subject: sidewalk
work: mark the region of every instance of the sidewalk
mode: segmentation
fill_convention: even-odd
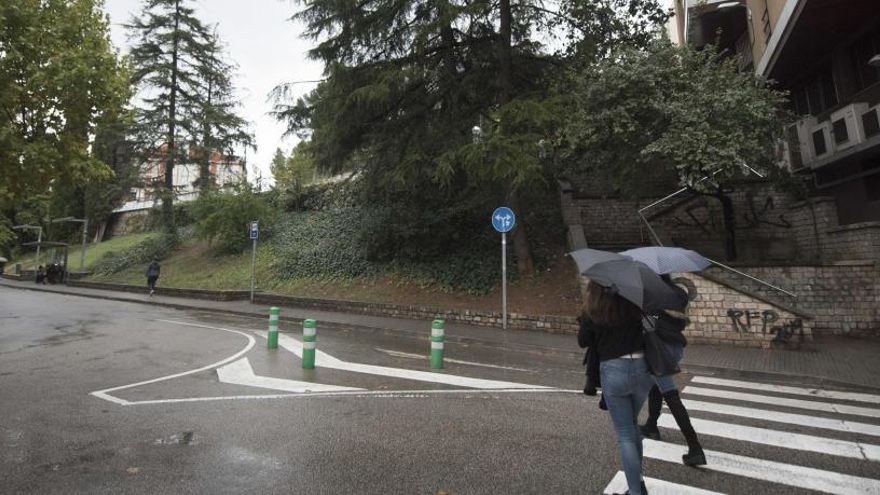
[[[803,350],[763,349],[717,345],[688,345],[682,365],[683,371],[704,374],[717,374],[745,379],[787,382],[819,387],[851,387],[880,391],[880,340],[839,337],[819,338]],[[60,285],[39,286],[31,282],[22,282],[0,279],[0,287],[50,292],[142,304],[148,304],[192,311],[203,311],[253,317],[267,317],[269,308],[244,301],[214,301],[157,295],[150,299],[149,295]],[[563,335],[524,330],[504,330],[448,322],[446,326],[447,341],[463,343],[471,342],[510,348],[529,349],[539,352],[569,353],[579,361],[582,354],[572,335]],[[318,319],[319,325],[336,328],[429,335],[430,321],[322,311],[290,307],[281,307],[281,320],[289,324],[281,326],[299,325],[304,318]]]

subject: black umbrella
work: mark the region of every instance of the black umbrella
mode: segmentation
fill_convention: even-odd
[[[634,304],[649,314],[655,314],[664,309],[678,309],[683,307],[688,303],[683,291],[678,291],[665,282],[649,267],[643,263],[628,259],[613,259],[596,263],[581,273],[592,281],[611,290]]]

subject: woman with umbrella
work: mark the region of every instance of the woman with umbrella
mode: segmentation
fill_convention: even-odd
[[[654,382],[645,359],[642,320],[644,314],[656,314],[664,308],[682,307],[683,303],[681,295],[666,284],[646,265],[615,253],[588,249],[583,249],[571,253],[583,275],[589,278],[583,318],[578,335],[579,346],[593,348],[599,356],[599,367],[602,392],[616,432],[621,460],[629,489],[626,493],[632,495],[642,495],[647,492],[641,476],[642,456],[642,439],[637,422],[638,415]]]
[[[672,376],[655,376],[655,385],[649,393],[648,418],[645,424],[639,428],[644,437],[660,440],[660,432],[657,426],[663,401],[665,401],[688,446],[688,452],[682,456],[683,464],[694,467],[707,464],[706,458],[697,434],[690,421],[689,414],[682,401]],[[675,272],[695,272],[705,270],[712,262],[693,251],[672,247],[644,247],[621,252],[621,254],[644,263],[661,276],[664,282],[680,291],[675,285],[669,274]],[[675,361],[679,362],[682,358],[687,341],[682,332],[690,321],[683,313],[685,305],[675,311],[663,310],[655,320],[656,333],[663,341]],[[690,284],[688,302],[696,296],[696,289],[687,279],[676,279]]]

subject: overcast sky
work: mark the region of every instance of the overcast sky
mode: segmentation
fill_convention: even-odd
[[[295,138],[281,139],[285,126],[267,114],[272,108],[272,103],[266,99],[268,94],[280,82],[321,79],[322,64],[306,59],[306,52],[311,46],[311,42],[300,38],[302,27],[287,20],[296,10],[296,2],[289,0],[196,0],[190,3],[196,10],[198,17],[207,24],[217,24],[221,38],[228,48],[229,58],[239,66],[235,79],[241,104],[240,114],[251,123],[258,149],[247,153],[249,179],[254,180],[254,166],[258,166],[264,178],[270,177],[269,164],[277,146],[288,152],[295,143]],[[127,35],[122,25],[129,22],[132,15],[140,12],[142,0],[105,0],[105,7],[111,19],[111,36],[114,43],[124,52],[128,51]],[[295,85],[298,96],[314,89],[315,83]]]

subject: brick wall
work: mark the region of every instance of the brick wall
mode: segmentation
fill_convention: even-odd
[[[693,323],[684,331],[690,342],[768,348],[772,346],[797,347],[801,344],[812,340],[812,323],[810,315],[776,305],[765,300],[758,295],[749,294],[695,274],[688,274],[684,276],[693,281],[697,288],[698,296],[688,307],[688,314]]]
[[[796,308],[813,315],[812,327],[815,334],[858,335],[880,335],[880,268],[876,262],[866,261],[855,261],[813,265],[777,266],[746,266],[738,265],[737,269],[773,284],[791,291],[797,295],[793,303]],[[768,297],[774,297],[772,289],[751,285],[750,289]]]

